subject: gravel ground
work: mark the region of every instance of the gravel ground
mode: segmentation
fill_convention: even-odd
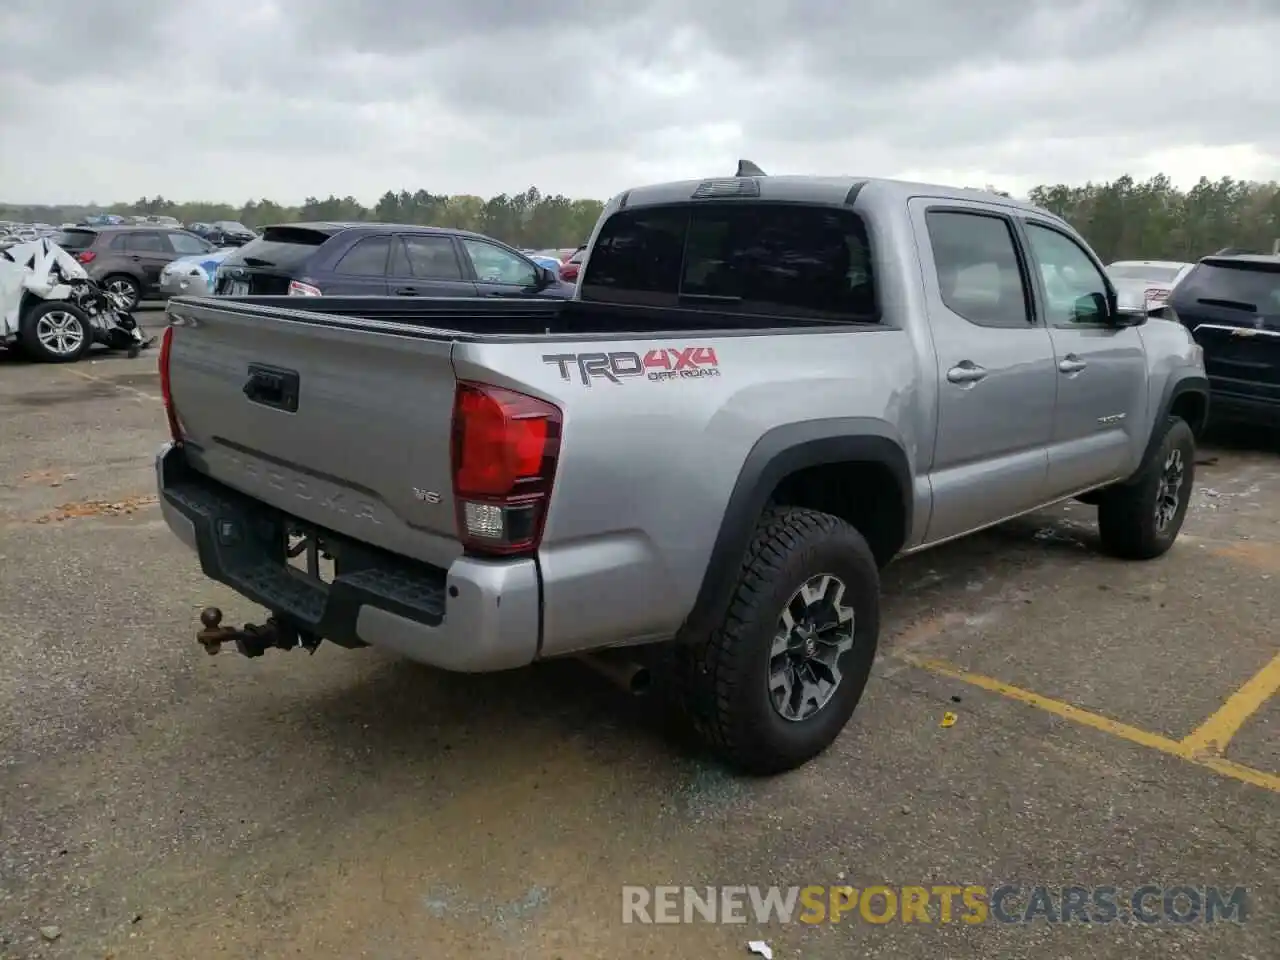
[[[201,577],[195,559],[165,529],[154,503],[150,456],[164,435],[153,351],[134,361],[106,356],[65,368],[0,361],[0,634],[6,645],[0,679],[0,958],[27,958],[665,958],[746,957],[748,940],[767,940],[775,957],[1018,958],[1276,957],[1280,805],[1280,702],[1255,680],[1255,709],[1219,759],[1177,754],[1177,745],[1277,656],[1280,589],[1280,443],[1239,437],[1206,453],[1185,536],[1165,559],[1141,566],[1110,562],[1095,551],[1092,508],[1072,504],[904,561],[887,572],[884,651],[855,720],[830,753],[801,771],[765,782],[734,778],[709,761],[649,701],[628,699],[573,662],[478,678],[442,675],[371,650],[207,657],[194,641],[195,612],[213,602],[241,622],[259,612]],[[869,923],[852,914],[839,924],[623,925],[622,884],[1022,885],[1139,885],[1248,886],[1251,907],[1244,923]]]

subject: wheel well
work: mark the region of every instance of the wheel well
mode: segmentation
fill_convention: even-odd
[[[1186,391],[1176,396],[1170,408],[1170,415],[1186,421],[1191,428],[1194,436],[1200,438],[1206,424],[1208,404],[1207,397],[1198,391]]]
[[[857,529],[867,541],[878,564],[884,567],[902,547],[907,537],[907,517],[905,495],[893,471],[886,465],[871,460],[822,464],[802,469],[785,477],[773,491],[771,501],[776,504],[813,509],[839,517]]]

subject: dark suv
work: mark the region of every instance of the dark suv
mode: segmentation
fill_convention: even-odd
[[[511,296],[570,297],[574,288],[523,254],[488,237],[457,230],[396,224],[308,222],[264,227],[261,236],[232,252],[217,269],[214,292],[219,295],[268,295],[425,296],[442,297]]]
[[[68,226],[52,239],[84,266],[90,277],[106,288],[127,298],[131,310],[140,300],[164,297],[159,288],[161,270],[170,262],[180,257],[209,252],[216,248],[207,241],[187,231],[159,226]]]
[[[1261,422],[1280,427],[1280,257],[1264,255],[1218,255],[1203,258],[1173,289],[1165,315],[1184,324],[1204,350],[1206,371],[1211,385],[1210,411],[1214,419]]]

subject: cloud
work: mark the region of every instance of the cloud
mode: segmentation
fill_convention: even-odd
[[[1280,179],[1280,70],[1273,53],[1280,36],[1280,4],[1272,0],[969,0],[865,0],[857,4],[825,0],[564,0],[546,5],[499,0],[435,3],[412,0],[247,0],[214,6],[170,0],[5,0],[0,7],[0,200],[37,202],[131,199],[144,193],[191,199],[298,201],[307,195],[351,194],[368,203],[388,188],[488,195],[537,185],[542,191],[603,198],[636,183],[725,172],[744,154],[771,172],[902,176],[966,184],[991,182],[1019,192],[1034,184],[1166,172],[1184,184],[1201,175]]]

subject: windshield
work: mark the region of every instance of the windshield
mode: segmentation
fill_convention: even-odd
[[[223,221],[217,221],[215,226],[224,231],[228,231],[242,233],[248,233],[252,232],[249,228],[237,222]]]
[[[1166,283],[1174,282],[1182,268],[1181,266],[1169,266],[1138,264],[1113,264],[1106,269],[1113,279],[1127,279]]]

